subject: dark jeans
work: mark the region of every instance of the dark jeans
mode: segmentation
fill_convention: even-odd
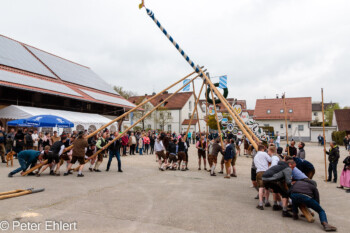
[[[332,172],[334,175],[334,181],[337,181],[337,162],[331,162],[329,163],[328,172],[329,174],[328,179],[329,181],[332,180]]]
[[[130,147],[130,155],[135,155],[135,149],[136,145],[134,144],[133,143]]]
[[[321,223],[326,222],[328,223],[325,211],[322,208],[319,204],[318,202],[311,198],[301,194],[297,193],[292,193],[290,196],[292,200],[293,206],[293,213],[298,213],[298,208],[300,204],[303,204],[312,209],[316,211],[319,215],[320,221]]]
[[[116,157],[118,162],[118,171],[122,170],[121,169],[121,162],[119,150],[115,151],[110,150],[109,153],[109,159],[107,165],[107,170],[109,170],[113,157]]]
[[[126,150],[127,146],[126,145],[124,146],[123,144],[123,155],[126,155]]]
[[[9,173],[13,175],[21,171],[26,171],[29,166],[34,167],[36,165],[37,161],[38,160],[31,161],[27,161],[21,157],[19,155],[18,160],[18,161],[20,165],[20,167],[16,169]]]
[[[148,154],[149,150],[149,144],[145,144],[144,153],[147,154]]]
[[[154,144],[150,144],[150,154],[153,154],[154,152]]]

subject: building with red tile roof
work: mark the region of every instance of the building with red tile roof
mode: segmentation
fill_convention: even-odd
[[[350,109],[336,109],[338,110],[334,110],[332,125],[335,126],[336,126],[338,131],[344,131],[348,133],[346,134],[350,134]]]
[[[302,97],[298,98],[286,98],[287,123],[288,135],[296,140],[310,141],[310,123],[312,119],[312,106],[311,97]],[[265,126],[273,126],[275,133],[279,133],[281,137],[286,137],[285,116],[283,99],[279,98],[273,99],[256,99],[256,105],[254,111],[254,118],[260,125]]]

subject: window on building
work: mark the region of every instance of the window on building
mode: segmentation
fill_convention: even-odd
[[[267,114],[270,114],[271,112],[271,110],[269,108],[267,111]]]
[[[304,125],[298,125],[298,130],[300,131],[304,131]]]
[[[168,125],[168,131],[171,132],[172,130],[172,129],[171,125]]]
[[[290,123],[289,125],[288,123],[288,128],[291,129],[292,128]]]
[[[280,113],[284,113],[284,109],[280,109]]]
[[[280,124],[280,128],[283,129],[284,128],[284,124]]]
[[[191,117],[191,113],[188,113],[188,119],[192,118]]]
[[[149,125],[148,123],[147,128],[150,129],[152,128],[150,123]]]
[[[289,113],[293,113],[293,110],[291,109],[289,109]]]
[[[314,116],[318,116],[318,113],[316,112],[313,113]]]
[[[192,103],[193,102],[189,101],[189,111],[192,111]]]
[[[264,127],[269,127],[269,124],[264,124]]]
[[[163,118],[163,112],[160,112],[159,116],[161,117],[159,118]]]
[[[171,116],[171,112],[168,112],[168,118],[169,118],[173,117]]]

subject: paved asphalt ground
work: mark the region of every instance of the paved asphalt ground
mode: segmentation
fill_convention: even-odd
[[[208,171],[197,171],[197,157],[193,144],[190,151],[190,171],[159,171],[153,155],[122,157],[123,173],[117,173],[117,161],[113,160],[111,172],[105,172],[106,158],[101,166],[103,173],[93,173],[84,168],[85,178],[76,178],[76,173],[67,177],[53,177],[46,174],[39,177],[22,177],[18,175],[12,178],[6,177],[12,168],[6,168],[6,164],[0,164],[0,179],[1,185],[0,192],[33,187],[38,188],[46,188],[45,192],[18,197],[4,200],[0,200],[0,227],[6,227],[6,220],[10,223],[9,227],[13,230],[13,224],[40,223],[40,231],[45,232],[45,221],[60,221],[72,223],[71,228],[74,232],[74,221],[78,232],[218,232],[323,232],[317,214],[315,223],[308,223],[304,220],[294,221],[289,218],[281,218],[281,212],[275,212],[268,208],[263,211],[255,209],[257,202],[254,198],[256,194],[255,189],[251,188],[250,175],[251,158],[239,157],[237,161],[238,178],[224,179],[222,174],[215,177],[210,177]],[[322,147],[312,144],[307,144],[306,149],[307,160],[311,161],[316,167],[316,174],[314,178],[318,183],[321,199],[321,205],[326,211],[329,223],[338,227],[338,232],[349,232],[350,200],[350,194],[336,188],[337,184],[324,182],[324,168]],[[341,151],[341,161],[338,167],[339,176],[342,168],[342,161],[347,154],[342,146]],[[48,229],[52,229],[51,222],[47,222]],[[20,228],[16,227],[15,232],[21,232]],[[16,159],[14,168],[19,165]]]

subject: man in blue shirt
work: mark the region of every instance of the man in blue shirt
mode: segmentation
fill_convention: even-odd
[[[299,180],[308,179],[308,177],[301,171],[296,167],[296,164],[294,160],[290,160],[288,161],[292,161],[288,163],[290,168],[292,169],[292,179],[295,180]]]
[[[21,171],[22,171],[21,174],[22,174],[26,171],[29,166],[34,167],[36,164],[38,159],[41,160],[42,160],[42,156],[40,152],[41,151],[29,150],[25,150],[18,153],[18,161],[20,165],[20,167],[14,170],[8,174],[8,177],[12,177],[15,174]]]

